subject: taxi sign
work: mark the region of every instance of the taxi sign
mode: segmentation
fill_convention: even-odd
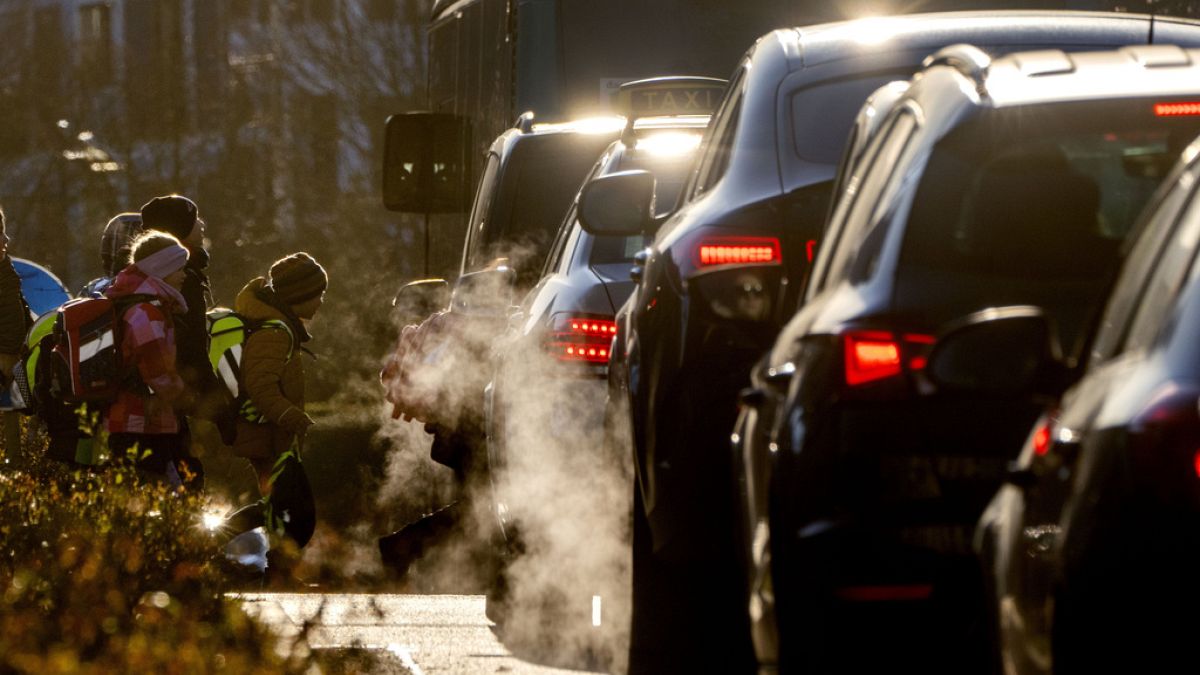
[[[705,77],[659,77],[628,82],[620,86],[616,101],[617,111],[629,119],[650,116],[693,115],[707,115],[713,113],[721,100],[727,85],[727,80]]]

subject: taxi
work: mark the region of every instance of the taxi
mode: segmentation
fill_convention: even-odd
[[[609,517],[615,525],[623,523],[628,509],[612,510],[613,501],[628,502],[628,457],[605,454],[602,445],[608,363],[617,310],[632,293],[633,257],[647,245],[645,235],[606,236],[589,233],[581,227],[581,199],[577,196],[559,227],[536,284],[510,318],[508,330],[493,346],[493,373],[486,397],[487,450],[495,513],[508,546],[519,549],[524,531],[544,532],[548,523],[531,521],[545,516],[545,502],[569,505],[553,512],[554,519]],[[626,83],[617,98],[627,123],[621,137],[606,148],[585,180],[581,196],[594,179],[633,172],[652,176],[655,208],[659,216],[674,207],[713,107],[722,94],[726,81],[712,78],[666,77]],[[589,611],[593,593],[569,600],[582,612]],[[612,583],[611,574],[595,574],[597,584]],[[589,512],[571,514],[571,506]]]

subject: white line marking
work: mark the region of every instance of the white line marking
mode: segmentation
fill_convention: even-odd
[[[398,644],[389,644],[386,650],[401,660],[402,664],[414,675],[425,675],[423,670],[420,668],[412,657],[412,649]]]

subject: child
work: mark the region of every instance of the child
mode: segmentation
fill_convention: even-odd
[[[241,365],[242,381],[249,399],[238,422],[234,453],[249,460],[256,473],[264,503],[245,508],[230,518],[240,532],[266,523],[274,528],[277,524],[266,522],[276,517],[287,535],[301,548],[308,542],[315,525],[315,513],[307,481],[299,462],[299,442],[313,421],[305,412],[304,369],[299,355],[302,345],[311,338],[306,327],[322,304],[329,279],[325,271],[308,253],[296,253],[274,262],[266,278],[259,277],[248,283],[237,296],[235,310],[252,322],[282,321],[286,328],[270,325],[254,330],[245,343]]]
[[[119,334],[122,363],[129,367],[133,376],[123,383],[106,416],[110,450],[115,458],[124,458],[135,445],[138,449],[137,467],[152,475],[164,479],[173,486],[201,487],[202,473],[199,463],[188,454],[181,435],[180,417],[177,410],[186,406],[186,389],[177,371],[174,321],[188,310],[181,292],[189,252],[173,235],[149,230],[137,238],[132,246],[131,263],[119,273],[105,294],[114,301],[134,294],[150,297],[129,306],[121,312]]]

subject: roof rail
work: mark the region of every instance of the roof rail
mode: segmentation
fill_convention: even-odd
[[[985,52],[977,47],[967,44],[955,44],[943,48],[925,59],[922,64],[923,70],[934,66],[943,65],[953,67],[965,76],[973,80],[978,85],[982,85],[982,81],[991,63],[991,57]]]
[[[514,124],[514,127],[523,133],[529,133],[532,131],[534,122],[535,115],[533,111],[526,111],[519,116]]]

